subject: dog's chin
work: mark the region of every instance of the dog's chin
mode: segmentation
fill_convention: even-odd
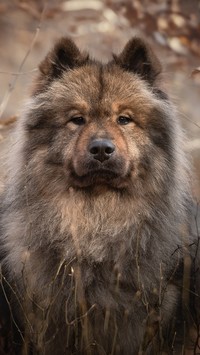
[[[92,170],[87,173],[87,174],[80,176],[74,171],[71,172],[71,179],[70,177],[71,186],[75,188],[87,189],[103,191],[110,189],[120,190],[121,189],[125,189],[128,185],[127,181],[127,177],[125,177],[113,171],[110,170],[100,169],[96,170]]]

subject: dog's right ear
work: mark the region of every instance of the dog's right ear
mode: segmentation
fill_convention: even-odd
[[[75,44],[70,38],[64,37],[59,40],[55,45],[53,49],[49,52],[45,58],[39,66],[39,75],[36,80],[35,85],[33,89],[33,94],[37,94],[48,84],[52,81],[62,76],[62,72],[84,65],[88,61],[89,57],[87,53],[82,53]]]
[[[57,78],[62,74],[62,72],[68,69],[73,69],[73,68],[81,65],[88,59],[88,55],[81,53],[75,43],[69,38],[61,38],[55,45],[52,51],[50,51],[46,57],[42,62],[39,67],[41,73],[48,76],[52,78],[52,79]]]

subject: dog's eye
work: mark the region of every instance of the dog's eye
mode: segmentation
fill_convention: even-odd
[[[85,120],[82,116],[79,116],[71,118],[70,122],[74,123],[76,125],[80,125],[78,126],[83,125],[85,124]]]
[[[121,125],[126,125],[130,123],[131,121],[132,123],[132,119],[130,117],[126,116],[119,116],[117,119],[117,123]]]

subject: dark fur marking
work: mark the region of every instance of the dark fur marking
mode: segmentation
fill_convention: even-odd
[[[138,38],[134,38],[129,41],[126,45],[124,49],[119,56],[114,55],[114,61],[124,69],[137,74],[143,79],[147,81],[151,84],[153,84],[156,78],[161,72],[161,65],[149,46],[142,41],[142,40]]]

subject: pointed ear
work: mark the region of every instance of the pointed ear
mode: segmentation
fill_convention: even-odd
[[[88,55],[80,52],[78,48],[72,40],[68,38],[61,38],[55,45],[52,51],[49,52],[46,57],[42,62],[39,67],[40,71],[43,75],[47,75],[48,77],[53,79],[59,77],[62,73],[64,71],[68,69],[72,69],[76,67],[84,64],[88,59]]]
[[[115,63],[120,66],[126,70],[137,74],[143,79],[147,81],[152,85],[158,75],[162,71],[161,65],[159,61],[153,52],[150,46],[144,42],[141,38],[133,38],[127,43],[122,52],[118,56],[114,55],[113,56]]]
[[[52,81],[60,77],[64,71],[78,67],[84,65],[88,61],[89,57],[87,53],[82,53],[75,44],[70,38],[64,37],[59,40],[55,45],[53,49],[49,52],[45,58],[39,66],[39,73],[35,79],[32,87],[31,94],[34,96],[40,93],[45,90]]]

